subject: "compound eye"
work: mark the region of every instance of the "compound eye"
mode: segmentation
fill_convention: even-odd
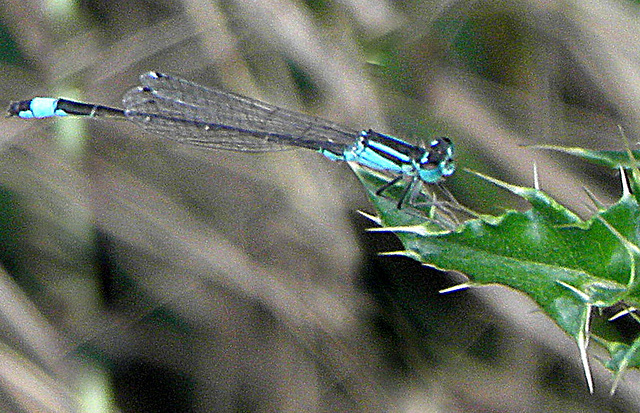
[[[430,142],[429,146],[432,148],[436,148],[440,146],[442,146],[446,147],[450,146],[452,142],[449,138],[445,137],[440,137],[435,139],[434,139]]]

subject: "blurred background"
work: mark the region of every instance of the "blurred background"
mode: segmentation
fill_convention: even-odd
[[[373,210],[349,168],[306,150],[256,154],[195,150],[145,133],[131,123],[75,119],[28,121],[4,117],[0,122],[0,406],[2,412],[541,412],[628,412],[640,410],[639,374],[629,371],[614,397],[607,396],[612,377],[592,358],[597,394],[589,396],[575,345],[524,296],[497,286],[442,295],[437,291],[464,281],[463,275],[440,273],[406,259],[376,255],[402,248],[393,235],[365,232],[374,224],[356,212]],[[446,185],[462,203],[486,212],[500,213],[502,206],[527,207],[461,169],[468,167],[518,185],[532,185],[535,162],[542,188],[586,218],[592,210],[583,186],[607,204],[621,194],[618,173],[525,146],[533,144],[577,145],[595,149],[623,148],[619,124],[633,144],[640,135],[640,10],[636,1],[223,0],[21,1],[0,2],[0,103],[38,96],[60,96],[116,106],[144,71],[157,70],[323,117],[359,129],[373,128],[415,142],[444,134],[456,140],[460,170]]]

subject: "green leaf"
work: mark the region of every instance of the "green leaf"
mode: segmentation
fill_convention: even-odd
[[[638,165],[637,159],[640,159],[640,151],[631,151],[633,156],[630,160],[629,152],[625,151],[601,150],[592,150],[576,147],[566,147],[551,145],[535,145],[531,148],[546,149],[561,152],[572,155],[591,162],[600,165],[615,169],[622,167],[623,168],[628,169],[639,166]]]
[[[470,279],[466,286],[500,284],[518,290],[534,299],[544,312],[575,340],[580,351],[590,389],[592,391],[586,351],[590,336],[589,327],[593,307],[603,308],[622,302],[634,307],[640,306],[638,263],[640,259],[640,209],[637,199],[625,189],[625,194],[613,206],[596,211],[590,219],[584,220],[540,190],[516,186],[473,172],[478,176],[499,186],[528,201],[532,208],[524,212],[510,210],[499,216],[480,215],[459,224],[440,208],[432,207],[398,209],[391,192],[390,199],[374,195],[384,181],[372,172],[353,166],[368,192],[379,214],[379,221],[385,231],[393,231],[403,243],[405,249],[395,254],[408,256],[434,268],[461,272]],[[640,343],[640,339],[623,353],[620,347],[610,349],[611,361],[604,364],[619,375],[623,369],[631,366],[636,367]]]
[[[640,171],[638,168],[639,164],[637,160],[640,159],[640,151],[633,151],[629,149],[625,151],[597,150],[592,150],[576,147],[566,147],[551,145],[534,145],[533,148],[552,150],[565,153],[576,156],[589,162],[611,168],[631,170],[631,176],[630,183],[635,193],[640,193]],[[627,148],[630,146],[622,133]]]

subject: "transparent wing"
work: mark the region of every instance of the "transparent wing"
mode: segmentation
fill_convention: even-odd
[[[340,152],[355,142],[358,136],[358,132],[326,120],[287,110],[252,99],[217,89],[207,88],[179,78],[155,72],[150,72],[140,76],[142,86],[131,90],[125,94],[123,101],[126,116],[146,129],[167,138],[198,146],[237,151],[271,151],[287,149],[293,146],[315,149],[324,149]]]

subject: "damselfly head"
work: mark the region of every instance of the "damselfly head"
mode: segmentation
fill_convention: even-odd
[[[430,141],[428,145],[425,149],[425,155],[420,163],[422,167],[420,174],[421,178],[426,182],[434,183],[440,181],[444,178],[451,175],[455,172],[455,164],[454,157],[455,147],[452,141],[446,137],[439,137]]]

